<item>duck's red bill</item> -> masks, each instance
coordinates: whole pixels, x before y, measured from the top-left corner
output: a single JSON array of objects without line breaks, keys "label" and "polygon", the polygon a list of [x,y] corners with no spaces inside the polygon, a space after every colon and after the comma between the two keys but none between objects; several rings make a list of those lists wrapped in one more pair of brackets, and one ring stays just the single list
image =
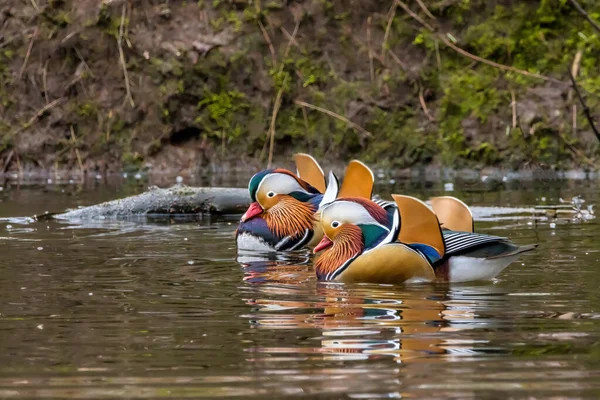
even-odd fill
[{"label": "duck's red bill", "polygon": [[243,215],[241,218],[241,221],[244,222],[260,214],[264,211],[258,202],[255,202],[250,205],[248,209]]},{"label": "duck's red bill", "polygon": [[333,243],[327,236],[323,236],[322,240],[321,240],[313,250],[313,253],[316,253],[325,249],[333,245]]}]

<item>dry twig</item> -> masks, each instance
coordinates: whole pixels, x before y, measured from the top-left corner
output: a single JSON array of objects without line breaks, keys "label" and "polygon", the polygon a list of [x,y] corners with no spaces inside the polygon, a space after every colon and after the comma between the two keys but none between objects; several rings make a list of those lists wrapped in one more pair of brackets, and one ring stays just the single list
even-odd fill
[{"label": "dry twig", "polygon": [[[573,77],[577,77],[583,52],[580,49],[576,54],[572,65],[571,72]],[[572,107],[572,129],[574,135],[577,129],[577,104],[573,102]],[[573,88],[569,88],[567,99],[570,104],[573,99]]]},{"label": "dry twig", "polygon": [[264,38],[268,45],[271,55],[273,63],[273,66],[277,65],[276,64],[276,57],[274,48],[271,40],[264,26],[260,20],[259,19],[258,23]]},{"label": "dry twig", "polygon": [[562,85],[565,85],[565,82],[543,75],[535,73],[533,73],[513,67],[497,63],[480,57],[472,54],[462,49],[455,45],[449,40],[444,36],[440,34],[439,36],[442,41],[448,46],[460,54],[479,62],[504,70],[514,72],[523,75],[551,82]]},{"label": "dry twig", "polygon": [[60,98],[53,101],[45,106],[41,109],[37,111],[31,119],[21,127],[11,133],[9,136],[10,137],[14,136],[20,132],[28,128],[34,124],[37,120],[40,117],[47,111],[53,108],[63,101],[64,99],[65,98]]},{"label": "dry twig", "polygon": [[405,71],[408,71],[408,69],[405,63],[402,62],[399,58],[392,50],[388,50],[389,54],[391,55],[393,60]]},{"label": "dry twig", "polygon": [[587,13],[576,0],[570,0],[570,1],[580,14],[582,14],[595,29],[599,32],[600,32],[600,25],[590,17]]},{"label": "dry twig", "polygon": [[429,121],[435,121],[434,117],[431,115],[427,107],[423,94],[423,89],[421,86],[419,89],[419,98],[421,106],[425,114]]},{"label": "dry twig", "polygon": [[368,137],[373,137],[372,133],[363,128],[355,123],[340,115],[336,113],[321,107],[310,104],[303,101],[298,100],[294,100],[294,103],[298,105],[319,111],[337,119],[344,122],[350,126],[363,134]]},{"label": "dry twig", "polygon": [[367,19],[366,36],[367,34],[367,49],[368,53],[369,63],[370,76],[371,82],[373,82],[375,78],[374,70],[373,57],[373,53],[371,47],[371,29],[370,29],[372,17],[370,15]]},{"label": "dry twig", "polygon": [[435,29],[415,13],[405,4],[401,1],[399,0],[395,0],[397,4],[407,12],[410,16],[416,20],[425,27],[432,32],[435,32]]},{"label": "dry twig", "polygon": [[433,20],[437,20],[435,16],[430,12],[424,3],[420,0],[416,0],[418,4],[428,17],[432,19]]},{"label": "dry twig", "polygon": [[81,156],[78,147],[77,149],[76,139],[74,131],[73,125],[70,125],[71,141],[74,147],[75,152],[78,163],[82,175],[82,179],[85,175],[85,170],[83,165]]},{"label": "dry twig", "polygon": [[88,72],[91,77],[94,77],[94,75],[89,66],[78,49],[78,48],[74,46],[74,49],[77,55],[83,64],[85,68]]},{"label": "dry twig", "polygon": [[517,107],[516,96],[514,91],[511,87],[510,89],[511,97],[512,118],[512,127],[513,129],[517,127]]},{"label": "dry twig", "polygon": [[576,82],[575,78],[572,73],[570,69],[568,71],[572,84],[572,85],[583,108],[583,111],[594,133],[600,142],[600,133],[596,127],[593,119],[590,113],[590,111],[581,94]]},{"label": "dry twig", "polygon": [[300,46],[296,39],[283,27],[280,28],[280,29],[284,34],[288,40],[290,40],[292,44],[298,48],[300,48]]},{"label": "dry twig", "polygon": [[45,101],[47,105],[49,102],[48,90],[47,83],[47,68],[49,60],[46,60],[46,61],[43,68],[42,75],[42,79],[44,95]]},{"label": "dry twig", "polygon": [[285,59],[289,53],[289,51],[293,42],[298,43],[295,41],[295,37],[298,31],[300,23],[299,19],[296,24],[293,32],[291,36],[290,37],[283,55],[279,70],[279,74],[280,73],[282,72],[284,67]]},{"label": "dry twig", "polygon": [[497,63],[472,54],[454,44],[444,35],[436,32],[437,30],[412,11],[400,0],[395,0],[398,4],[401,7],[412,17],[427,29],[433,33],[436,33],[442,42],[455,51],[462,55],[471,59],[494,67],[500,69],[517,73],[523,75],[548,81],[565,86],[566,83],[561,81],[541,74],[533,73],[513,67]]},{"label": "dry twig", "polygon": [[125,57],[122,45],[124,32],[124,28],[126,13],[126,8],[127,4],[124,2],[122,9],[122,13],[119,31],[119,35],[117,40],[120,59],[124,75],[126,90],[127,97],[129,101],[132,108],[134,108],[135,104],[131,93],[128,72],[127,70]]},{"label": "dry twig", "polygon": [[385,56],[387,48],[387,41],[389,37],[390,32],[394,17],[396,13],[397,4],[395,0],[390,8],[388,21],[387,23],[382,44],[381,58],[385,61]]},{"label": "dry twig", "polygon": [[286,74],[282,85],[277,94],[274,105],[272,115],[269,132],[270,132],[270,136],[269,155],[267,168],[271,168],[272,164],[273,154],[274,149],[275,129],[275,124],[277,116],[281,103],[283,93],[285,89],[285,85],[287,81],[288,75]]},{"label": "dry twig", "polygon": [[30,43],[27,51],[26,56],[20,70],[19,75],[19,80],[21,79],[26,67],[31,54],[35,38],[36,38],[39,31],[40,30],[36,27],[31,37]]},{"label": "dry twig", "polygon": [[38,13],[42,12],[41,11],[35,0],[31,0],[32,5],[36,11]]}]

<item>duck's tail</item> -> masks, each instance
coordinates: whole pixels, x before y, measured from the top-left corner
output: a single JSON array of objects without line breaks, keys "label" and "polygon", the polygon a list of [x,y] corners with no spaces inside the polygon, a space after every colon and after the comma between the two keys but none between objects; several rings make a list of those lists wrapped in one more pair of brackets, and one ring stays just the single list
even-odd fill
[{"label": "duck's tail", "polygon": [[509,252],[508,252],[489,257],[486,258],[488,259],[495,259],[513,256],[530,251],[531,251],[538,247],[539,244],[529,244],[527,245],[516,246]]}]

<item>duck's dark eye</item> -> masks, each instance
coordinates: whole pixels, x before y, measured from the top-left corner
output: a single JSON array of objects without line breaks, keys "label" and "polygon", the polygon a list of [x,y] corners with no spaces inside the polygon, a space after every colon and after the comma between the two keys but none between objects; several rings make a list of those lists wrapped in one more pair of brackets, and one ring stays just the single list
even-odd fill
[{"label": "duck's dark eye", "polygon": [[270,198],[274,197],[275,195],[276,194],[272,191],[271,191],[267,193],[267,196]]},{"label": "duck's dark eye", "polygon": [[331,224],[332,228],[336,228],[340,226],[340,222],[337,221],[333,221]]}]

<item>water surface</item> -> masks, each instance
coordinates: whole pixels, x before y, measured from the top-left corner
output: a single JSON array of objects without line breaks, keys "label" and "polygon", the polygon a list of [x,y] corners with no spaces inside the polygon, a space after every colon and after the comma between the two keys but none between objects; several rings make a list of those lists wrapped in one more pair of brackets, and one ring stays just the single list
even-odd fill
[{"label": "water surface", "polygon": [[[6,185],[0,197],[0,398],[208,398],[231,397],[258,398],[483,398],[599,398],[600,392],[600,249],[598,221],[548,221],[523,213],[518,218],[478,214],[477,231],[507,236],[519,243],[540,243],[539,250],[524,255],[493,282],[405,286],[317,284],[307,252],[272,260],[259,254],[238,255],[233,238],[236,221],[222,218],[166,218],[150,220],[77,222],[36,222],[20,217],[84,205],[142,191],[148,182],[127,182],[116,185],[101,184],[24,186]],[[590,205],[598,203],[598,181],[553,181],[490,185],[457,183],[455,193],[474,206],[527,207],[582,195]],[[381,193],[400,192],[425,197],[443,193],[444,183],[414,181],[378,188]]]}]

